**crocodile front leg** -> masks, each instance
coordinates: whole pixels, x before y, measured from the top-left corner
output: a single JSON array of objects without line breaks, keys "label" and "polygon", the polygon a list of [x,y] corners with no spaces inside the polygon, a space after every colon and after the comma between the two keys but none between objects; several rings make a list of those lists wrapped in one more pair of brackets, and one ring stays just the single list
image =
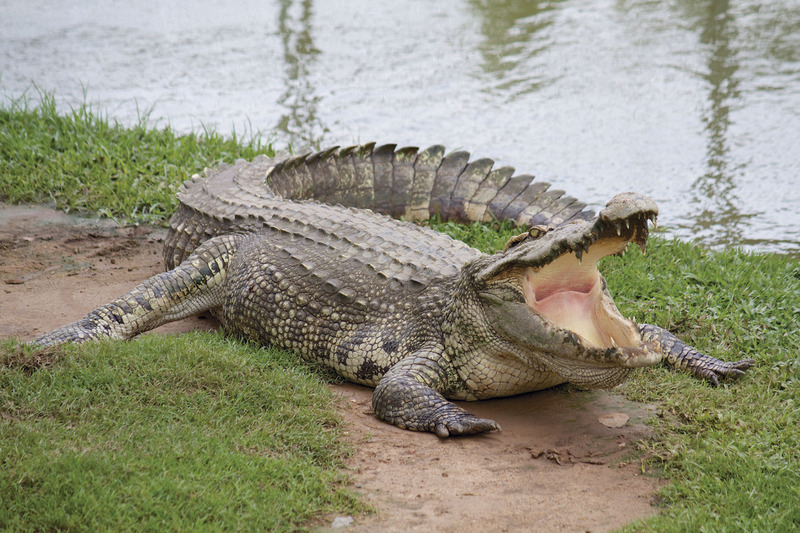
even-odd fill
[{"label": "crocodile front leg", "polygon": [[755,359],[746,359],[734,362],[725,362],[702,353],[680,341],[677,337],[660,327],[646,324],[640,324],[639,328],[644,340],[648,342],[654,342],[659,346],[667,362],[675,368],[681,369],[710,382],[715,386],[719,385],[719,377],[725,377],[734,378],[744,374],[744,371],[754,366]]},{"label": "crocodile front leg", "polygon": [[403,429],[433,432],[442,439],[451,435],[464,435],[480,433],[500,429],[499,425],[492,420],[477,417],[460,407],[446,400],[437,389],[443,382],[445,373],[440,364],[441,356],[435,351],[423,351],[416,352],[397,363],[384,375],[374,391],[372,402],[375,414],[380,418]]},{"label": "crocodile front leg", "polygon": [[127,339],[168,322],[185,318],[222,305],[222,286],[226,278],[228,265],[236,247],[236,236],[226,235],[211,239],[196,249],[192,255],[174,269],[151,277],[124,295],[92,311],[82,319],[57,329],[36,339],[31,344],[38,347],[54,346],[69,342],[79,343],[99,338]]}]

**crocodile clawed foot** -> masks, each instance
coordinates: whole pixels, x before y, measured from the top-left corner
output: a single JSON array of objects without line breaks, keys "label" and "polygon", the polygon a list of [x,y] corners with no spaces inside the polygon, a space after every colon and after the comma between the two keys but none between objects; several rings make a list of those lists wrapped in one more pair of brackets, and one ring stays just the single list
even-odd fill
[{"label": "crocodile clawed foot", "polygon": [[744,374],[746,370],[752,368],[755,364],[755,359],[745,359],[734,362],[726,362],[715,360],[716,364],[709,368],[704,368],[700,370],[700,375],[714,386],[719,386],[719,378],[736,378]]},{"label": "crocodile clawed foot", "polygon": [[436,423],[434,431],[438,437],[443,438],[459,435],[471,435],[496,430],[501,430],[500,425],[490,419],[480,418],[467,413],[456,418]]}]

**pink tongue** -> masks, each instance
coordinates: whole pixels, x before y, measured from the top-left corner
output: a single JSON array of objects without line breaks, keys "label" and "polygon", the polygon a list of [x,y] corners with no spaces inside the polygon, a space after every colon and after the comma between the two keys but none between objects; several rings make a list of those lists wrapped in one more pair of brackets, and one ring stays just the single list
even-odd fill
[{"label": "pink tongue", "polygon": [[579,286],[573,281],[568,284],[566,283],[562,285],[558,284],[553,284],[537,287],[535,290],[534,298],[537,303],[544,303],[546,300],[554,298],[560,299],[564,294],[564,296],[572,294],[585,296],[590,293],[595,283],[587,280]]},{"label": "pink tongue", "polygon": [[[548,318],[548,319],[561,327],[591,322],[591,318],[593,309],[589,295],[585,293],[573,291],[563,291],[552,295],[536,302],[533,308],[538,312]],[[574,331],[573,327],[568,328]]]},{"label": "pink tongue", "polygon": [[527,287],[529,305],[538,313],[560,328],[568,329],[581,336],[589,345],[602,346],[606,344],[603,335],[599,330],[595,320],[595,303],[599,297],[600,283],[594,283],[581,287],[581,291],[571,290],[560,290],[555,286],[543,287],[534,294],[532,287]]}]

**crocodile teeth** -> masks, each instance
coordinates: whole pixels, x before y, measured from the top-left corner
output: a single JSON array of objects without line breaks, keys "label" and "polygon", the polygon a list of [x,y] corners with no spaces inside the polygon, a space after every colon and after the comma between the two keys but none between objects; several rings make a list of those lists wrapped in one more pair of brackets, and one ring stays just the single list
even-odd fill
[{"label": "crocodile teeth", "polygon": [[576,249],[575,252],[575,254],[578,260],[579,264],[582,264],[582,259],[583,251],[580,249]]},{"label": "crocodile teeth", "polygon": [[616,229],[617,236],[620,236],[621,234],[621,223],[619,223],[615,225],[615,229]]}]

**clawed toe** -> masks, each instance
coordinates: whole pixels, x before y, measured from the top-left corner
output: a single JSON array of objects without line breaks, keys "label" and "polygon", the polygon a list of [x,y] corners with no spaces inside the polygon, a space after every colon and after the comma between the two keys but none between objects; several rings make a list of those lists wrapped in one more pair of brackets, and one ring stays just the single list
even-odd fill
[{"label": "clawed toe", "polygon": [[494,420],[480,418],[470,415],[456,420],[452,420],[442,423],[437,424],[435,428],[435,433],[441,438],[460,435],[471,435],[496,430],[501,430],[500,426]]},{"label": "clawed toe", "polygon": [[715,369],[705,376],[711,384],[718,387],[720,377],[724,378],[735,379],[745,374],[745,371],[755,366],[755,359],[746,359],[744,360],[728,363],[726,363],[720,367]]}]

